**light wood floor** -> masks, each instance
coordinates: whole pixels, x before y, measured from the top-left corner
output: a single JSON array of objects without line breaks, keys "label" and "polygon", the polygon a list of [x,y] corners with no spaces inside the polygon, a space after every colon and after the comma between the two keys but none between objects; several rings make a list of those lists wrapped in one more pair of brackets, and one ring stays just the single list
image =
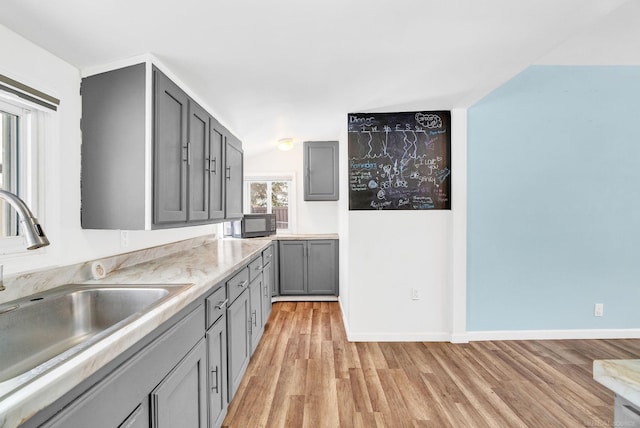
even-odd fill
[{"label": "light wood floor", "polygon": [[224,426],[235,427],[533,427],[594,427],[613,426],[613,394],[592,379],[592,363],[594,359],[623,358],[640,358],[640,340],[576,340],[473,342],[468,344],[432,343],[350,343],[346,339],[338,304],[334,302],[312,302],[298,303],[282,302],[275,304],[263,338],[252,360],[238,392],[230,404]]}]

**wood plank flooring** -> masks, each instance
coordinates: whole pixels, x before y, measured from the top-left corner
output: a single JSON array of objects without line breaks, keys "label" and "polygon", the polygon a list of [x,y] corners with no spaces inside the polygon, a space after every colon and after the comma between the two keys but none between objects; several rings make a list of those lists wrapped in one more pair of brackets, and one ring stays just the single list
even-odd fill
[{"label": "wood plank flooring", "polygon": [[275,304],[263,338],[253,357],[240,387],[230,406],[223,426],[228,427],[558,427],[594,427],[613,426],[613,394],[591,378],[593,359],[640,358],[640,340],[574,340],[473,342],[469,344],[434,343],[351,343],[347,341],[338,302],[281,302]]}]

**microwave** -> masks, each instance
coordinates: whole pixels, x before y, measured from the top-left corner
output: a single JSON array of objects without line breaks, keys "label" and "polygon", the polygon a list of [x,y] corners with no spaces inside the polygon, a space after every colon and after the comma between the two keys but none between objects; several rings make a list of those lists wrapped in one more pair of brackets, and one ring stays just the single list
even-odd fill
[{"label": "microwave", "polygon": [[262,237],[272,235],[276,233],[276,218],[275,214],[244,214],[243,219],[233,223],[232,230],[232,236],[238,238],[243,238]]}]

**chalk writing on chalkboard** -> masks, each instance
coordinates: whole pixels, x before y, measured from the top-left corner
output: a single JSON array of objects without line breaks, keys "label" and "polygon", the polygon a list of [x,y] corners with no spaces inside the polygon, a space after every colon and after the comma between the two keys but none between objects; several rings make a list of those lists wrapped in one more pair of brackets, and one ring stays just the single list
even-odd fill
[{"label": "chalk writing on chalkboard", "polygon": [[349,194],[349,210],[426,210],[451,209],[451,117],[449,111],[424,111],[420,112],[376,113],[348,113]]}]

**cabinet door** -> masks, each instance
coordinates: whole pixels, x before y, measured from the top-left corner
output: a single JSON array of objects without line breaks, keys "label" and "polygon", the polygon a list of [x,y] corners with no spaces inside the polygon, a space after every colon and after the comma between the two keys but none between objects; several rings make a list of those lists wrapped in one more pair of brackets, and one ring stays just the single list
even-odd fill
[{"label": "cabinet door", "polygon": [[274,263],[270,262],[264,266],[263,271],[263,307],[262,311],[263,315],[263,325],[266,325],[270,315],[272,307],[271,294],[272,296],[272,284],[274,271],[273,268]]},{"label": "cabinet door", "polygon": [[297,295],[306,294],[306,279],[307,275],[306,256],[307,241],[293,240],[291,241],[279,241],[280,281],[280,295]]},{"label": "cabinet door", "polygon": [[194,102],[190,100],[189,107],[189,126],[187,156],[188,174],[189,178],[188,197],[188,208],[189,210],[188,221],[194,221],[207,220],[209,217],[209,164],[209,125],[210,117],[204,109]]},{"label": "cabinet door", "polygon": [[323,141],[321,142],[304,142],[304,169],[305,173],[304,188],[304,200],[309,201],[334,201],[339,199],[338,172],[338,141]]},{"label": "cabinet door", "polygon": [[225,217],[228,219],[238,218],[242,217],[243,212],[242,207],[243,165],[243,154],[241,150],[237,145],[230,142],[228,135],[226,145],[226,153],[225,160],[226,164],[225,177]]},{"label": "cabinet door", "polygon": [[228,401],[231,401],[240,383],[248,365],[250,357],[250,326],[251,320],[249,298],[249,291],[245,289],[235,301],[227,308],[227,326],[228,330],[227,334],[228,346]]},{"label": "cabinet door", "polygon": [[226,413],[227,405],[227,346],[226,323],[226,316],[222,316],[207,332],[206,337],[208,349],[209,395],[209,427],[217,427],[221,425]]},{"label": "cabinet door", "polygon": [[201,340],[158,386],[151,394],[151,402],[152,428],[182,427],[205,428],[207,419],[206,384],[207,362],[205,341]]},{"label": "cabinet door", "polygon": [[223,150],[225,139],[224,133],[222,132],[221,127],[213,118],[211,121],[210,143],[209,158],[209,219],[224,219],[224,188],[223,183],[224,171]]},{"label": "cabinet door", "polygon": [[155,93],[154,143],[154,224],[182,222],[187,221],[187,145],[188,97],[181,89],[159,71],[155,69],[154,74]]},{"label": "cabinet door", "polygon": [[251,353],[253,354],[262,335],[263,331],[263,317],[262,313],[264,288],[263,290],[262,272],[250,285],[250,297],[251,319]]},{"label": "cabinet door", "polygon": [[308,273],[307,277],[308,282],[307,292],[312,295],[321,294],[328,294],[332,295],[337,293],[337,248],[337,240],[310,240],[308,243]]},{"label": "cabinet door", "polygon": [[278,296],[280,292],[280,273],[279,250],[279,246],[278,241],[274,241],[273,250],[273,259],[272,257],[273,264],[272,285],[271,283],[272,288],[271,292],[272,296]]}]

